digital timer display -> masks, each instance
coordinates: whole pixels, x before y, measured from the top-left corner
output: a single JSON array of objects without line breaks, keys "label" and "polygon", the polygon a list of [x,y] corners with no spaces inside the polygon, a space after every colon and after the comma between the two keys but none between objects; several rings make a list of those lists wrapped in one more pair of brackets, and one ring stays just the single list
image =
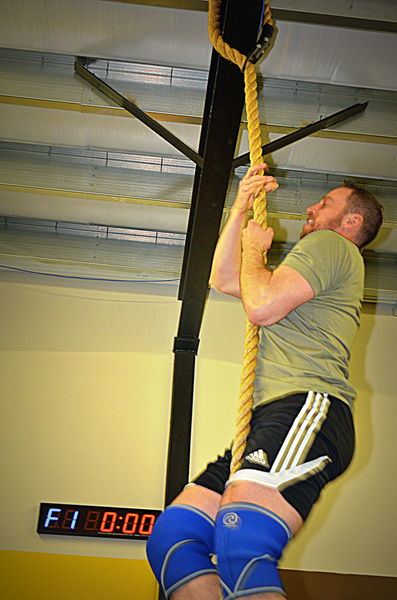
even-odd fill
[{"label": "digital timer display", "polygon": [[156,510],[110,507],[85,505],[69,504],[41,503],[37,529],[37,533],[44,534],[63,535],[116,538],[146,540],[150,535],[157,517],[161,514],[161,510]]}]

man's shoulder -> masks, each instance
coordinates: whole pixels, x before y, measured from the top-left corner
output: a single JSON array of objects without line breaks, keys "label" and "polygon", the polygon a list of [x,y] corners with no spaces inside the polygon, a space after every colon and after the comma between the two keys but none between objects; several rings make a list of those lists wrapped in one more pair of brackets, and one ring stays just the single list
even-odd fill
[{"label": "man's shoulder", "polygon": [[354,245],[352,242],[340,234],[330,229],[323,229],[321,230],[313,231],[309,233],[300,239],[298,243],[306,243],[310,244],[314,243],[318,244],[319,243],[331,242],[332,243],[345,245],[346,244],[350,244]]},{"label": "man's shoulder", "polygon": [[335,231],[328,229],[321,230],[315,231],[309,233],[299,240],[294,247],[294,249],[305,251],[304,250],[310,251],[312,249],[318,252],[322,249],[328,253],[333,249],[345,251],[354,255],[360,256],[360,252],[357,246],[351,241]]},{"label": "man's shoulder", "polygon": [[291,267],[303,275],[314,291],[316,295],[325,290],[332,288],[348,280],[350,281],[354,272],[354,278],[361,282],[364,267],[362,257],[356,245],[336,232],[329,230],[320,230],[309,233],[296,243],[291,251],[285,258],[282,264]]}]

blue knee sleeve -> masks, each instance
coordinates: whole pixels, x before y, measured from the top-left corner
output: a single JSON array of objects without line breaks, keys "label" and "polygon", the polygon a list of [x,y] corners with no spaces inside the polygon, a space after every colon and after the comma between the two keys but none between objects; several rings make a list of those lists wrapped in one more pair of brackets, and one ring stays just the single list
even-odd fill
[{"label": "blue knee sleeve", "polygon": [[277,563],[291,535],[288,525],[279,517],[273,513],[257,505],[248,503],[235,503],[222,506],[216,519],[215,546],[215,553],[217,554],[218,568],[225,599],[230,600],[254,593],[273,592],[284,594],[282,583],[277,570]]},{"label": "blue knee sleeve", "polygon": [[147,556],[153,571],[168,598],[177,588],[198,576],[210,573],[216,573],[216,569],[211,560],[214,538],[214,522],[208,515],[196,508],[186,505],[175,504],[168,507],[157,520],[147,543]]}]

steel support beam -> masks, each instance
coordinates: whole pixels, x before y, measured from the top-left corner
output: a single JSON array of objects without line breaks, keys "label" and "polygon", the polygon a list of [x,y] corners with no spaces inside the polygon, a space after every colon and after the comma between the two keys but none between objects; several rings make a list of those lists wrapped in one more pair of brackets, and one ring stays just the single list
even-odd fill
[{"label": "steel support beam", "polygon": [[[182,302],[178,331],[174,347],[175,356],[165,500],[166,505],[178,494],[188,480],[189,472],[195,357],[199,341],[199,335],[204,307],[208,291],[208,282],[213,254],[218,236],[232,163],[239,130],[244,100],[244,87],[242,74],[236,66],[213,52],[211,63],[200,146],[203,153],[203,166],[196,173],[189,228],[189,241],[185,250],[182,283],[179,296]],[[223,3],[224,13],[224,39],[246,55],[255,45],[260,19],[262,2],[258,0],[247,3],[243,0],[228,0]]]},{"label": "steel support beam", "polygon": [[[191,203],[185,243],[183,262],[182,266],[178,297],[179,300],[183,300],[185,285],[185,280],[187,269],[187,260],[190,253],[192,233],[197,203],[197,198],[202,174],[202,170],[198,165],[195,170],[194,182],[192,190]],[[200,156],[204,156],[206,143],[209,121],[213,99],[213,94],[217,76],[217,53],[212,53],[211,61],[207,83],[207,88],[202,123],[199,144],[199,152]]]},{"label": "steel support beam", "polygon": [[123,96],[113,88],[86,68],[83,63],[84,59],[76,60],[74,65],[76,73],[82,77],[92,85],[96,89],[113,101],[119,106],[123,108],[146,125],[153,131],[159,135],[165,140],[186,156],[196,164],[202,166],[202,160],[201,156],[159,123],[144,112],[134,103]]},{"label": "steel support beam", "polygon": [[[346,120],[364,111],[368,107],[368,102],[355,104],[345,109],[344,109],[297,130],[261,147],[263,156],[270,154],[291,144],[311,135],[316,132]],[[233,169],[249,163],[250,159],[249,152],[234,159],[232,165]]]}]

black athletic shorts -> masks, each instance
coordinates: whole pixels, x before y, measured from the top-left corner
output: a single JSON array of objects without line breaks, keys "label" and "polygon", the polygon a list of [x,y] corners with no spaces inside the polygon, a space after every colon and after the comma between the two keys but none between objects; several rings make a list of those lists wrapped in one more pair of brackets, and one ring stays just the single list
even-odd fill
[{"label": "black athletic shorts", "polygon": [[[354,428],[351,410],[347,404],[334,397],[311,392],[295,394],[260,406],[253,411],[250,432],[247,441],[242,469],[256,469],[268,473],[267,477],[284,477],[287,481],[278,486],[283,497],[306,519],[313,505],[317,501],[324,486],[345,471],[351,461],[354,450]],[[230,475],[231,450],[227,450],[223,456],[218,456],[217,460],[208,464],[206,469],[192,482],[212,490],[222,495]]]}]

